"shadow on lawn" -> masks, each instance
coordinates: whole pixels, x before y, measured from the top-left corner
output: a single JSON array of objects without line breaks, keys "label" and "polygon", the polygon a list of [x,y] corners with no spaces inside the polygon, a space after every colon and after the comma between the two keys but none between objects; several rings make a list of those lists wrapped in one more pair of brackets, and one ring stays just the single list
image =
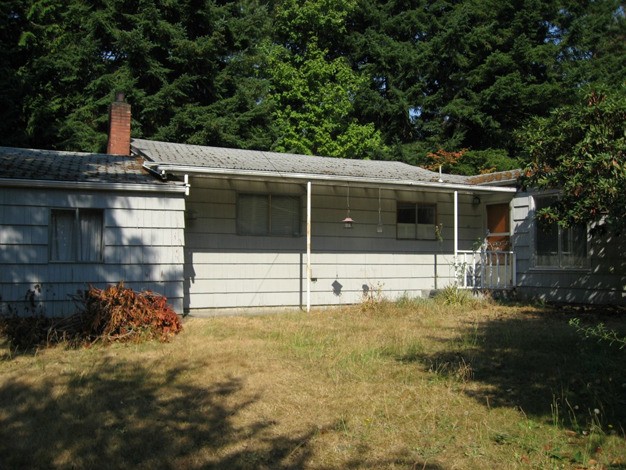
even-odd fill
[{"label": "shadow on lawn", "polygon": [[[0,469],[18,468],[133,469],[299,469],[309,465],[314,452],[312,440],[320,433],[333,432],[333,426],[311,429],[283,436],[276,432],[277,423],[271,420],[237,423],[239,415],[263,397],[248,394],[241,379],[232,378],[205,386],[190,383],[188,376],[197,376],[196,368],[208,366],[203,364],[175,368],[163,373],[154,373],[148,364],[118,360],[106,356],[95,362],[88,373],[60,372],[59,376],[33,381],[17,379],[0,386]],[[409,464],[429,470],[442,470],[439,466],[412,462],[409,455],[389,456],[384,460],[370,461],[365,448],[362,457],[345,462],[341,468],[383,468]]]},{"label": "shadow on lawn", "polygon": [[568,322],[575,315],[589,325],[602,321],[609,327],[625,332],[626,318],[596,313],[583,314],[551,310],[540,311],[532,310],[512,318],[504,316],[488,321],[465,324],[460,334],[451,341],[442,339],[449,346],[436,354],[414,357],[431,371],[479,385],[466,387],[465,392],[487,407],[517,407],[527,415],[537,417],[549,423],[558,423],[580,431],[598,426],[606,432],[616,432],[623,436],[626,428],[626,351],[602,342],[581,337]]},{"label": "shadow on lawn", "polygon": [[277,436],[271,432],[272,422],[259,421],[239,428],[232,422],[240,412],[256,401],[259,397],[243,398],[241,381],[233,378],[204,387],[184,383],[185,368],[179,368],[157,377],[141,364],[100,360],[88,374],[40,381],[34,386],[18,380],[0,387],[0,468],[209,468],[300,468],[310,455],[309,444],[313,431],[287,436]]}]

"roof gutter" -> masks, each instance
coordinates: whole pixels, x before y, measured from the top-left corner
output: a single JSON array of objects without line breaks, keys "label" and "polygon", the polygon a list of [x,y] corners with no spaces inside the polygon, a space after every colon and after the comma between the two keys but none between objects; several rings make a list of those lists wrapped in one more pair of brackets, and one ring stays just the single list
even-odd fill
[{"label": "roof gutter", "polygon": [[484,182],[478,183],[475,185],[480,186],[509,186],[514,185],[517,183],[517,179],[508,179],[506,180],[502,180],[490,182]]},{"label": "roof gutter", "polygon": [[470,193],[515,193],[517,188],[469,185],[454,183],[430,182],[408,180],[378,179],[344,176],[294,173],[285,174],[280,172],[268,171],[236,170],[217,168],[203,168],[192,166],[169,164],[155,162],[147,163],[151,166],[153,171],[163,172],[175,174],[208,175],[223,177],[229,177],[255,179],[257,178],[265,180],[269,179],[276,180],[314,181],[326,184],[339,183],[353,183],[358,182],[364,185],[376,187],[386,186],[393,187],[405,186],[430,189],[443,192],[451,190],[463,191]]},{"label": "roof gutter", "polygon": [[152,192],[167,193],[185,193],[188,187],[183,184],[170,184],[166,185],[150,184],[124,183],[86,182],[35,180],[0,178],[0,187],[18,187],[60,189],[87,190],[105,191],[109,190],[122,191]]}]

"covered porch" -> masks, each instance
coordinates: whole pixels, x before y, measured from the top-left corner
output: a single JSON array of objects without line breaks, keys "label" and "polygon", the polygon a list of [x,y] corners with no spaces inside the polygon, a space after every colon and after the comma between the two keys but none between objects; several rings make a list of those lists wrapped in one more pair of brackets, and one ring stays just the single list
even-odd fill
[{"label": "covered porch", "polygon": [[[433,230],[438,249],[432,250],[432,291],[451,285],[476,291],[499,290],[510,290],[516,286],[516,258],[511,246],[510,217],[509,205],[512,198],[512,188],[479,188],[432,186],[402,186],[400,182],[383,184],[379,183],[375,186],[379,196],[378,206],[379,210],[377,232],[382,234],[384,226],[382,221],[380,197],[381,191],[391,191],[394,196],[396,208],[395,227],[397,240],[401,240],[406,230],[401,220],[401,207],[407,198],[400,196],[404,190],[419,194],[432,193],[438,194],[440,199],[447,200],[451,203],[452,211],[438,211]],[[306,206],[307,210],[306,227],[306,305],[300,305],[310,311],[312,286],[318,279],[312,274],[316,266],[316,253],[312,235],[314,231],[315,221],[312,215],[313,183],[309,180],[306,184]],[[357,222],[350,215],[349,188],[375,189],[367,182],[352,181],[347,184],[346,216],[342,221],[345,229],[352,230]],[[485,234],[481,242],[480,236],[474,239],[472,249],[460,249],[468,245],[469,228],[476,234]],[[468,205],[471,205],[471,217],[480,220],[482,228],[468,225]],[[363,294],[368,295],[375,286],[363,284]],[[422,289],[422,295],[428,295],[428,289]],[[453,220],[443,223],[451,214]],[[453,240],[444,243],[451,234]],[[384,295],[384,286],[378,285]],[[410,253],[403,256],[409,258]]]},{"label": "covered porch", "polygon": [[185,244],[185,269],[186,311],[246,310],[272,307],[296,307],[308,311],[314,306],[354,304],[375,293],[391,300],[404,296],[417,297],[428,295],[434,290],[459,283],[458,264],[463,251],[472,249],[477,241],[483,241],[488,226],[488,207],[497,206],[508,208],[515,188],[472,183],[468,177],[441,174],[397,162],[350,160],[171,144],[135,140],[134,146],[146,159],[151,170],[170,178],[186,179],[191,187],[186,205]]}]

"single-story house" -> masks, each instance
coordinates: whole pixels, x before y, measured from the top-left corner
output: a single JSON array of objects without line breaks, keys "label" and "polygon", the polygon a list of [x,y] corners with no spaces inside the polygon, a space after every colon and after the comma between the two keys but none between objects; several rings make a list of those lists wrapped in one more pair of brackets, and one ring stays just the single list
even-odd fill
[{"label": "single-story house", "polygon": [[571,302],[626,303],[626,259],[623,241],[591,237],[585,228],[537,230],[533,212],[551,197],[518,192],[514,172],[472,177],[441,174],[399,162],[338,159],[130,139],[130,108],[121,98],[111,106],[110,148],[107,155],[0,148],[0,309],[22,311],[40,307],[53,315],[68,314],[73,308],[68,296],[89,284],[104,285],[123,280],[128,286],[164,293],[178,312],[210,313],[283,307],[308,308],[360,302],[366,296],[425,296],[452,283],[468,289],[513,289],[519,296]]},{"label": "single-story house", "polygon": [[148,289],[164,294],[177,311],[183,311],[183,286],[185,203],[187,189],[182,182],[165,182],[145,169],[141,158],[129,155],[130,129],[130,107],[121,100],[111,106],[111,133],[116,139],[110,139],[109,154],[96,154],[23,149],[0,147],[0,313],[14,312],[21,315],[39,313],[60,316],[72,313],[75,306],[69,297],[93,284],[101,287],[123,281],[127,286],[141,290]]},{"label": "single-story house", "polygon": [[468,252],[482,243],[488,228],[487,211],[494,212],[494,222],[507,227],[508,208],[515,191],[513,187],[473,184],[465,177],[440,174],[398,162],[342,159],[185,145],[135,139],[131,145],[134,153],[144,158],[147,166],[155,173],[187,179],[191,192],[186,201],[185,260],[185,308],[191,310],[323,305],[358,303],[365,295],[378,295],[378,291],[389,298],[426,295],[455,281],[458,268],[455,264],[455,253]]},{"label": "single-story house", "polygon": [[102,286],[123,281],[130,287],[163,293],[180,312],[183,307],[183,289],[185,184],[163,182],[146,172],[136,157],[7,148],[0,148],[0,309],[5,314],[10,307],[22,315],[42,309],[57,316],[69,314],[75,309],[68,296],[92,284]]}]

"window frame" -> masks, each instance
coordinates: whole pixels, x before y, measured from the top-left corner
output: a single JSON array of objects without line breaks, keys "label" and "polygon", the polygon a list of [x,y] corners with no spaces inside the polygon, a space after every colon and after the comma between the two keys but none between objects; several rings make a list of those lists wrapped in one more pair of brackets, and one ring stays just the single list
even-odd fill
[{"label": "window frame", "polygon": [[[396,240],[416,240],[433,241],[437,239],[436,231],[438,216],[437,207],[436,203],[413,202],[407,201],[396,201]],[[415,223],[403,223],[399,221],[400,215],[400,210],[409,208],[408,207],[412,207]],[[433,223],[420,223],[419,213],[424,210],[432,210]],[[407,226],[414,225],[415,227],[413,236],[401,236],[400,230],[401,224]],[[424,236],[419,229],[420,225],[425,226],[433,228],[432,229],[428,236]]]},{"label": "window frame", "polygon": [[[61,264],[72,263],[100,264],[104,263],[104,250],[105,210],[98,208],[78,208],[56,207],[50,209],[49,222],[48,262]],[[98,248],[97,259],[83,259],[83,247],[86,237],[81,222],[84,220],[82,216],[86,216],[89,214],[99,214],[99,226],[97,244]],[[58,239],[59,235],[55,233],[57,225],[55,224],[56,214],[62,214],[60,213],[71,214],[72,219],[71,224],[71,238],[68,249],[69,255],[67,258],[54,255],[58,248],[55,249],[55,244]]]},{"label": "window frame", "polygon": [[[553,237],[552,243],[556,242],[556,250],[550,254],[540,254],[539,249],[540,232],[542,223],[536,216],[537,211],[549,204],[551,200],[556,200],[558,196],[556,194],[532,195],[533,222],[532,268],[539,270],[566,270],[570,271],[581,270],[588,270],[590,266],[589,245],[589,231],[586,225],[578,225],[566,228],[562,227],[556,222],[550,223],[550,231],[556,230],[556,234],[545,234]],[[568,241],[569,248],[573,248],[574,241],[578,235],[582,235],[584,239],[584,254],[577,254],[573,251],[566,251],[566,247],[563,246],[564,240]],[[557,263],[541,264],[540,260],[542,256],[550,256],[557,259]],[[581,263],[571,263],[566,261],[569,259],[580,259]],[[576,231],[584,232],[584,236],[582,233],[576,234]],[[567,257],[573,253],[575,255]]]},{"label": "window frame", "polygon": [[[295,194],[271,193],[258,193],[238,192],[236,202],[236,218],[235,222],[237,235],[242,236],[270,237],[291,238],[298,238],[303,236],[302,221],[302,196]],[[243,210],[242,203],[243,198],[257,198],[265,200],[267,211],[265,215],[265,229],[257,230],[253,227],[246,227],[241,220]],[[295,218],[295,225],[291,226],[290,235],[284,230],[281,231],[278,227],[273,226],[274,215],[274,209],[279,210],[278,205],[273,202],[275,200],[291,200],[295,201],[295,207],[297,211]]]}]

